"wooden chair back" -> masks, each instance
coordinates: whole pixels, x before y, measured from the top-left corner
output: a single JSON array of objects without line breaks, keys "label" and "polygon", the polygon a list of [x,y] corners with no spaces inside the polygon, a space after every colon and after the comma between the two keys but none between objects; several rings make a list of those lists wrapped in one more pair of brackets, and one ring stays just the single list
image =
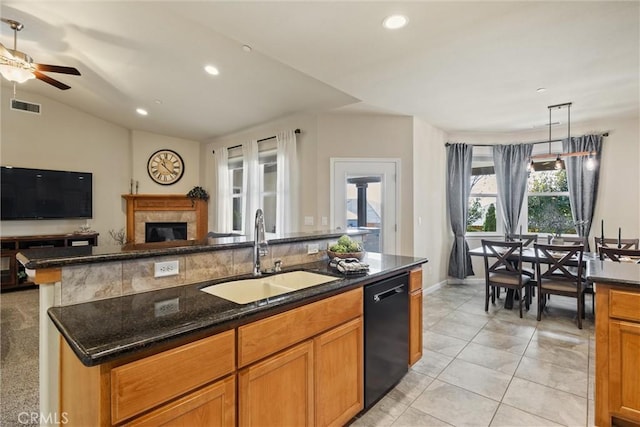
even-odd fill
[{"label": "wooden chair back", "polygon": [[601,259],[609,259],[616,262],[637,262],[640,258],[640,250],[636,249],[624,249],[615,247],[611,247],[601,246],[599,249]]},{"label": "wooden chair back", "polygon": [[[517,276],[522,274],[522,260],[521,262],[523,244],[519,241],[515,242],[501,241],[491,241],[482,239],[481,241],[484,253],[485,275],[488,281],[491,273],[496,273]],[[490,265],[490,259],[493,264]]]},{"label": "wooden chair back", "polygon": [[615,238],[605,238],[604,240],[600,237],[594,237],[595,246],[598,250],[601,247],[610,247],[617,248],[619,243],[620,243],[621,249],[634,249],[639,250],[640,239],[620,239],[620,242]]},{"label": "wooden chair back", "polygon": [[523,245],[523,247],[528,247],[533,244],[537,242],[538,236],[537,234],[508,234],[504,237],[506,237],[505,241],[522,241]]},{"label": "wooden chair back", "polygon": [[[536,253],[536,276],[539,281],[547,279],[549,280],[574,282],[579,285],[582,279],[584,246],[582,244],[564,245],[552,245],[534,244],[534,248]],[[548,269],[544,272],[540,269],[541,264],[548,265]]]}]

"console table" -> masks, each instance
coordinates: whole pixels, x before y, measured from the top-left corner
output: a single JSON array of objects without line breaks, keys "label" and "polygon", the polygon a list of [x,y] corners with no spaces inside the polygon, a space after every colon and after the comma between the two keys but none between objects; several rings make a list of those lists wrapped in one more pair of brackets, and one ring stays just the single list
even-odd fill
[{"label": "console table", "polygon": [[16,253],[23,249],[50,247],[89,246],[96,246],[98,243],[98,237],[99,233],[72,233],[68,234],[59,234],[5,237],[0,237],[1,258],[0,291],[21,288],[35,285],[23,274],[24,268],[16,260]]}]

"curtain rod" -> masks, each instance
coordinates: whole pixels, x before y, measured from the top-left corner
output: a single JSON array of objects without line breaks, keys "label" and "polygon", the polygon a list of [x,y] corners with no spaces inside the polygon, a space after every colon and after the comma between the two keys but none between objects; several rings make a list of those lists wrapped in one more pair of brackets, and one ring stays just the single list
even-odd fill
[{"label": "curtain rod", "polygon": [[[563,138],[561,139],[548,140],[542,141],[528,142],[524,142],[521,144],[543,144],[547,143],[560,142],[567,138]],[[467,144],[469,145],[481,147],[491,147],[497,145],[501,145],[499,144]],[[599,134],[604,137],[608,137],[609,136],[609,132],[606,132]],[[449,142],[445,143],[445,147],[452,145],[450,144],[452,143]]]},{"label": "curtain rod", "polygon": [[[277,138],[275,137],[277,136],[273,136],[269,137],[257,140],[258,143],[273,139]],[[238,145],[232,146],[227,148],[227,150],[230,150],[242,147],[242,143]],[[294,130],[295,135],[296,134],[300,134],[301,132],[302,131],[298,128]],[[212,153],[215,154],[215,150],[212,150]]]}]

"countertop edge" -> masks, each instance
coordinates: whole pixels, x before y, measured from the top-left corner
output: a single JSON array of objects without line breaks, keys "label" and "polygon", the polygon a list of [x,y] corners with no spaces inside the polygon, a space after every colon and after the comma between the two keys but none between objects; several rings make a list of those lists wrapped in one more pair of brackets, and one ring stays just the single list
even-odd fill
[{"label": "countertop edge", "polygon": [[[114,251],[113,253],[95,254],[86,254],[88,247],[64,248],[69,250],[69,256],[56,256],[54,251],[59,252],[59,248],[35,249],[25,249],[18,252],[15,257],[25,268],[33,270],[52,268],[57,268],[65,266],[107,262],[140,259],[154,257],[191,254],[252,247],[254,240],[248,240],[244,237],[232,237],[210,238],[205,241],[190,241],[191,245],[169,247],[137,248],[129,250]],[[357,236],[368,234],[369,230],[354,230],[347,233],[343,230],[332,230],[327,232],[293,233],[289,236],[277,237],[267,241],[274,245],[336,238],[346,234]]]},{"label": "countertop edge", "polygon": [[[163,350],[184,344],[216,333],[235,328],[244,324],[348,291],[411,270],[428,262],[426,258],[405,257],[412,260],[399,266],[387,269],[365,276],[346,276],[339,282],[341,286],[335,287],[336,282],[312,288],[308,288],[306,293],[299,291],[288,296],[280,301],[245,311],[239,310],[220,319],[181,325],[145,340],[133,342],[128,345],[94,351],[93,352],[80,344],[74,335],[56,315],[55,310],[61,307],[51,307],[46,313],[79,360],[87,367],[95,366],[148,351]],[[198,288],[214,283],[221,283],[235,278],[227,278],[204,283],[185,285],[179,287],[194,287]]]}]

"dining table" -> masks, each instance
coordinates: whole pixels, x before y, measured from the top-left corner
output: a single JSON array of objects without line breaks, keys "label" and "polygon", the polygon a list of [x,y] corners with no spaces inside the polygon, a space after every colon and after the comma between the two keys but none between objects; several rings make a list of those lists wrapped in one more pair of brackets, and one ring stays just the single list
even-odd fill
[{"label": "dining table", "polygon": [[[536,250],[533,248],[523,248],[521,257],[523,263],[535,263],[537,259],[536,254]],[[507,294],[505,298],[504,309],[513,309],[513,302],[516,297],[516,292],[512,289],[507,289]],[[588,261],[599,259],[598,254],[593,252],[583,252],[582,262],[584,266]],[[477,256],[484,257],[484,250],[482,246],[468,250],[471,256]],[[508,259],[513,260],[517,260],[518,256],[517,252],[513,252]],[[539,251],[538,251],[543,259],[545,256]],[[495,257],[491,252],[488,256]],[[577,266],[577,258],[574,264]],[[554,263],[551,259],[548,263]],[[569,264],[571,264],[571,260],[569,260]]]}]

